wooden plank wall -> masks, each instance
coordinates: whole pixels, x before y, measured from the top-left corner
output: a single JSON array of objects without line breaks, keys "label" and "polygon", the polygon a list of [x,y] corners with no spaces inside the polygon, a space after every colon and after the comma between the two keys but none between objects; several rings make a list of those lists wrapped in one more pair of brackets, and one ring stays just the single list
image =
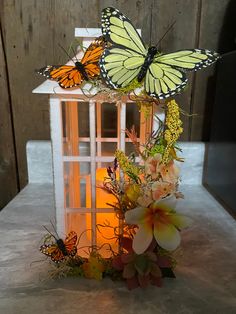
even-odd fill
[{"label": "wooden plank wall", "polygon": [[[220,32],[226,10],[230,0],[106,0],[0,0],[0,16],[2,28],[2,37],[3,43],[0,47],[0,86],[1,90],[0,103],[0,196],[3,200],[0,205],[7,202],[17,191],[27,184],[26,144],[28,140],[46,140],[50,138],[49,129],[49,111],[47,97],[42,95],[34,95],[30,92],[43,81],[42,77],[35,75],[34,70],[48,64],[64,63],[68,59],[58,46],[58,42],[67,49],[73,40],[75,27],[100,27],[100,13],[103,8],[110,5],[116,7],[126,14],[133,22],[136,27],[141,28],[144,40],[148,43],[156,44],[171,23],[176,22],[172,29],[160,44],[162,50],[168,52],[178,49],[200,47],[217,50]],[[183,116],[185,131],[181,140],[203,140],[206,127],[205,118],[207,95],[207,89],[209,78],[214,72],[213,68],[189,76],[189,86],[185,93],[177,99],[183,109],[188,113],[197,113],[198,116]]]},{"label": "wooden plank wall", "polygon": [[2,34],[0,31],[0,209],[18,192],[19,186],[17,171],[16,155],[14,139],[14,133],[12,121],[12,106],[11,99],[9,93],[8,77],[7,72],[8,74],[6,63],[6,55],[3,53],[4,51],[2,36]]}]

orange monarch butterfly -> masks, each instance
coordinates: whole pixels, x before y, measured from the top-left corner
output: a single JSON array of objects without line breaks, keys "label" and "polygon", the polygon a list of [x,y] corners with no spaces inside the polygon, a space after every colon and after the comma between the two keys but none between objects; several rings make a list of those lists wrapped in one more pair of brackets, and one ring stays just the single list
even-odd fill
[{"label": "orange monarch butterfly", "polygon": [[77,234],[73,231],[69,232],[64,241],[58,237],[58,239],[45,228],[55,240],[55,242],[53,243],[47,244],[45,243],[39,248],[40,252],[50,257],[53,262],[58,263],[62,262],[67,256],[72,257],[76,255],[77,251],[77,245],[76,247],[77,239]]},{"label": "orange monarch butterfly", "polygon": [[105,46],[105,42],[102,36],[95,39],[90,45],[85,52],[81,60],[77,60],[74,62],[74,66],[68,65],[49,65],[38,70],[36,72],[49,78],[57,81],[61,88],[70,88],[75,87],[81,85],[84,80],[87,81],[94,78],[100,74],[100,70],[98,62],[104,50]]}]

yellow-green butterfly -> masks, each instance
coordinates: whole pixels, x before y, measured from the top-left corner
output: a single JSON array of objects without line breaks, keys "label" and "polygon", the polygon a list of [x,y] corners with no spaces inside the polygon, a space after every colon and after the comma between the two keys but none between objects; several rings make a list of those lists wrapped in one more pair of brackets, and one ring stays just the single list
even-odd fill
[{"label": "yellow-green butterfly", "polygon": [[129,19],[117,9],[110,7],[106,7],[102,13],[102,33],[106,40],[110,43],[110,47],[106,48],[101,56],[100,63],[101,74],[106,83],[111,87],[116,89],[126,87],[136,78],[140,82],[144,80],[144,88],[147,94],[155,98],[164,99],[174,95],[179,92],[185,87],[187,80],[185,72],[188,71],[198,70],[211,64],[219,58],[219,54],[213,51],[202,49],[186,49],[167,54],[161,54],[155,46],[146,47],[143,41]]}]

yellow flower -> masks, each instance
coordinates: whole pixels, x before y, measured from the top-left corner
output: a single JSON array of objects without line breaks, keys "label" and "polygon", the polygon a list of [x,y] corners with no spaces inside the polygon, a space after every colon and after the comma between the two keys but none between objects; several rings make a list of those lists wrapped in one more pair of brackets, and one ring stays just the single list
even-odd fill
[{"label": "yellow flower", "polygon": [[103,272],[105,271],[105,267],[100,257],[96,255],[90,255],[87,262],[82,265],[82,268],[84,272],[85,277],[91,279],[101,280],[102,278]]},{"label": "yellow flower", "polygon": [[130,200],[133,202],[136,202],[140,194],[140,185],[136,184],[131,184],[133,185],[128,185],[125,190],[125,193],[129,199]]},{"label": "yellow flower", "polygon": [[164,138],[167,144],[163,155],[162,158],[163,163],[167,163],[170,159],[171,151],[175,143],[178,139],[183,131],[182,125],[182,121],[180,119],[179,108],[175,100],[171,100],[171,101],[167,103],[167,110],[165,123],[166,127],[166,129],[164,132]]},{"label": "yellow flower", "polygon": [[132,174],[137,177],[139,174],[139,168],[132,163],[126,156],[125,153],[119,150],[118,149],[115,153],[115,157],[116,157],[120,167],[123,172],[129,175],[130,174]]}]

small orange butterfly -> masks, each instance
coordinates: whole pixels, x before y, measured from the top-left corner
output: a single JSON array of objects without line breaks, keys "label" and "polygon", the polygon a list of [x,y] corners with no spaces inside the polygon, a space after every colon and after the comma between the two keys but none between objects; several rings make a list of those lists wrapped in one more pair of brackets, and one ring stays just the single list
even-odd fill
[{"label": "small orange butterfly", "polygon": [[101,56],[105,48],[105,42],[102,36],[95,39],[86,50],[82,59],[75,62],[74,66],[68,65],[49,65],[38,70],[37,69],[37,73],[46,76],[46,77],[57,81],[61,88],[70,88],[75,87],[81,85],[84,80],[87,81],[96,77],[100,74],[100,69],[98,63]]},{"label": "small orange butterfly", "polygon": [[53,243],[47,244],[45,243],[39,248],[40,252],[50,257],[53,262],[58,263],[62,262],[67,256],[72,257],[76,255],[77,251],[77,245],[76,247],[77,241],[77,234],[73,231],[69,232],[64,241],[58,237],[59,238],[57,238],[46,229],[55,240],[55,242]]}]

